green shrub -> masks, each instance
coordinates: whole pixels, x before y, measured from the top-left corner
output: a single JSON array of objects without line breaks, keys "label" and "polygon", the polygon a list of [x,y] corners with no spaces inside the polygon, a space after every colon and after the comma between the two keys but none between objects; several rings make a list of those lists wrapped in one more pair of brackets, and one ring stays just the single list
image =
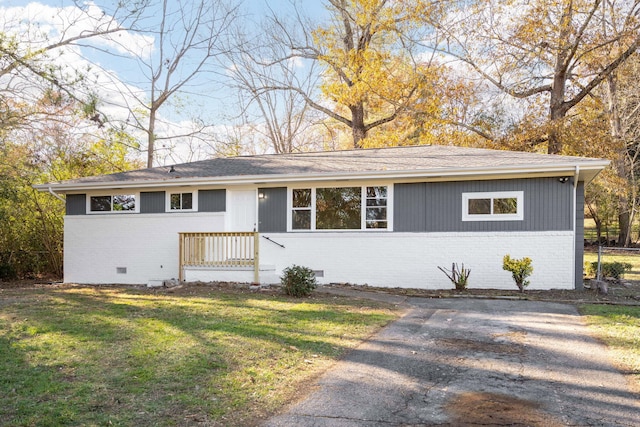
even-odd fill
[{"label": "green shrub", "polygon": [[530,283],[527,279],[533,272],[532,260],[528,257],[525,257],[521,259],[512,259],[508,254],[503,257],[503,270],[510,271],[515,282],[521,293],[525,291],[524,290]]},{"label": "green shrub", "polygon": [[313,290],[317,287],[317,283],[315,273],[310,268],[294,265],[284,269],[281,279],[281,283],[286,294],[295,297],[302,297],[310,295]]},{"label": "green shrub", "polygon": [[6,263],[1,263],[0,261],[0,280],[13,280],[17,278],[17,273],[13,265]]},{"label": "green shrub", "polygon": [[[601,274],[602,278],[607,278],[620,279],[620,277],[631,270],[633,266],[629,263],[624,263],[615,261],[617,262],[601,262]],[[585,262],[585,268],[587,275],[596,277],[597,272],[597,268],[598,262],[597,261],[593,262]]]}]

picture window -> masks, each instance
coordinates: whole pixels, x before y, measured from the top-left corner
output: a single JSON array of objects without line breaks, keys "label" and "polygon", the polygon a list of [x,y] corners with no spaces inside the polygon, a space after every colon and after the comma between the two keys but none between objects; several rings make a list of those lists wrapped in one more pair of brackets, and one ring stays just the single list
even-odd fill
[{"label": "picture window", "polygon": [[291,194],[291,230],[350,230],[375,229],[384,230],[388,229],[388,186],[353,186],[351,187],[327,187],[292,189]]}]

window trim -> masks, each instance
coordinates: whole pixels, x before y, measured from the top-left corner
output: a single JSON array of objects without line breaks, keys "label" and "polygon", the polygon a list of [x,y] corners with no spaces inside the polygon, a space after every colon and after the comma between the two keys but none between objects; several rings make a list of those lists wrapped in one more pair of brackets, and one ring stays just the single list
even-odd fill
[{"label": "window trim", "polygon": [[[168,213],[193,212],[198,212],[198,190],[183,190],[179,189],[171,192],[170,190],[165,191],[165,212]],[[174,194],[183,194],[186,193],[192,193],[192,209],[171,209],[171,196]]]},{"label": "window trim", "polygon": [[[288,217],[290,217],[290,221],[288,218],[288,227],[292,231],[296,231],[300,232],[305,231],[310,231],[315,229],[316,218],[313,214],[315,211],[315,188],[305,187],[300,188],[292,188],[288,191],[288,195],[290,195],[290,203],[291,207],[288,210]],[[310,190],[310,206],[298,207],[294,206],[293,201],[294,200],[293,193],[296,190]],[[310,228],[293,228],[293,213],[297,211],[304,212],[309,212],[310,219],[309,224]]]},{"label": "window trim", "polygon": [[[316,233],[335,232],[389,232],[393,231],[393,183],[375,183],[357,184],[343,183],[337,184],[333,183],[329,183],[325,185],[310,185],[307,183],[300,183],[300,185],[290,186],[287,189],[287,232],[299,233],[310,232]],[[319,188],[350,188],[357,187],[361,189],[361,220],[359,229],[316,229],[316,190]],[[387,228],[366,228],[367,219],[366,218],[367,201],[366,192],[367,187],[387,187],[386,207],[387,220]],[[294,229],[292,221],[293,211],[293,190],[299,190],[302,189],[311,189],[311,225],[309,229]]]},{"label": "window trim", "polygon": [[[498,191],[494,192],[468,192],[462,193],[462,221],[520,221],[524,220],[524,202],[523,191]],[[515,214],[496,214],[492,213],[488,214],[471,214],[468,212],[469,204],[469,200],[480,199],[491,199],[491,209],[493,209],[493,200],[501,198],[516,198],[516,202],[517,210]]]},{"label": "window trim", "polygon": [[[110,193],[104,193],[86,194],[86,210],[87,214],[92,215],[118,214],[119,215],[124,214],[128,214],[139,213],[140,205],[140,192],[112,192]],[[113,200],[114,196],[135,196],[135,208],[132,210],[113,210]],[[95,197],[111,197],[111,209],[107,211],[95,211],[91,209],[91,200]]]}]

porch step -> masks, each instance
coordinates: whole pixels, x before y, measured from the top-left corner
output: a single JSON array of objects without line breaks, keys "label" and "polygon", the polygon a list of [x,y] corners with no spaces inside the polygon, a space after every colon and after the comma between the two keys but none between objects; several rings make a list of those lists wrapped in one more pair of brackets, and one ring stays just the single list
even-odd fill
[{"label": "porch step", "polygon": [[[189,281],[216,282],[214,281],[227,282],[254,283],[254,269],[250,267],[235,267],[231,268],[211,267],[192,267],[184,266],[184,280]],[[274,265],[261,265],[259,269],[259,278],[260,284],[275,284],[280,283],[280,278],[276,273]]]}]

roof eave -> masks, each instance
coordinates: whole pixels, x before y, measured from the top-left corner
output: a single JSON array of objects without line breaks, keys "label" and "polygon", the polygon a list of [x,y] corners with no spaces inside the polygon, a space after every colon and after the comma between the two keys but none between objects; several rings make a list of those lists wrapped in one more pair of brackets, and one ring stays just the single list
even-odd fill
[{"label": "roof eave", "polygon": [[603,169],[610,163],[606,160],[590,160],[585,162],[550,165],[535,165],[502,166],[474,168],[443,168],[423,170],[401,171],[396,170],[368,172],[349,172],[294,174],[255,175],[187,178],[179,178],[155,180],[112,181],[79,183],[50,183],[33,186],[40,191],[48,191],[52,190],[62,193],[108,189],[172,187],[202,185],[239,185],[256,184],[263,185],[277,183],[308,181],[314,182],[321,181],[378,179],[399,179],[435,181],[465,180],[480,179],[501,179],[567,175],[574,176],[579,170],[579,180],[588,183]]}]

